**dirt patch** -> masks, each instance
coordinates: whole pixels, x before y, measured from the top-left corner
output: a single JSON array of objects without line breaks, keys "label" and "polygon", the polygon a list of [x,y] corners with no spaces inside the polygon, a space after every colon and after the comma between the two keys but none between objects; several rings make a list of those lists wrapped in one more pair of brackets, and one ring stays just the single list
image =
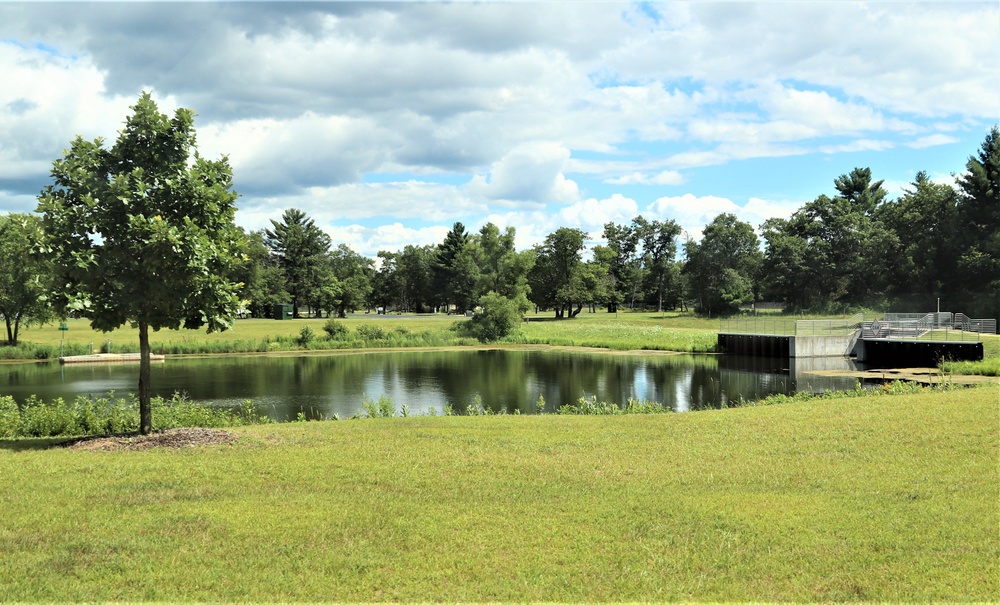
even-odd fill
[{"label": "dirt patch", "polygon": [[142,450],[157,448],[171,448],[175,449],[210,446],[231,445],[239,440],[239,436],[224,430],[204,428],[178,428],[145,435],[129,435],[105,437],[87,437],[64,444],[68,449],[99,451]]}]

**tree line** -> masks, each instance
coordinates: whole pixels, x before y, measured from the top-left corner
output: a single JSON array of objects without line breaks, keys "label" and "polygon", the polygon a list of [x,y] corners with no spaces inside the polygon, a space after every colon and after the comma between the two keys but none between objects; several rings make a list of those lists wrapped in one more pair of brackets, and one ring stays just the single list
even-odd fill
[{"label": "tree line", "polygon": [[[922,311],[934,309],[938,297],[957,310],[985,317],[1000,317],[1000,134],[993,127],[954,185],[933,182],[921,171],[902,195],[893,200],[867,167],[834,178],[832,195],[822,194],[785,219],[768,219],[758,229],[728,213],[720,214],[704,227],[702,239],[679,242],[683,231],[674,220],[649,220],[640,215],[627,224],[606,223],[601,234],[603,243],[588,246],[589,234],[574,228],[560,227],[530,249],[515,249],[515,228],[487,224],[474,233],[457,221],[440,243],[379,252],[376,259],[364,257],[344,244],[334,246],[331,238],[300,209],[288,209],[265,230],[228,232],[237,261],[226,265],[226,279],[236,284],[243,314],[268,318],[276,304],[291,304],[295,315],[343,316],[355,310],[426,313],[467,311],[502,306],[505,313],[522,314],[531,308],[571,319],[585,309],[689,309],[712,316],[730,314],[759,301],[778,303],[791,312],[844,312],[858,308]],[[42,219],[34,214],[0,215],[0,315],[4,318],[8,343],[17,343],[19,326],[53,319],[51,260]]]}]

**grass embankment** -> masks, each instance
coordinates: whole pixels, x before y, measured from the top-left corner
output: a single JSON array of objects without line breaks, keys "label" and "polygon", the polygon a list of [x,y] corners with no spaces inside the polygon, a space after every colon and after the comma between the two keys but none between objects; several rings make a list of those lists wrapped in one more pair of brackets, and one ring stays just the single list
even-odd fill
[{"label": "grass embankment", "polygon": [[998,441],[997,420],[1000,389],[980,388],[898,396],[829,400],[703,413],[605,417],[545,416],[447,417],[267,425],[238,429],[245,439],[235,446],[180,451],[102,452],[37,449],[44,441],[0,442],[0,601],[412,601],[848,600],[897,601],[995,601],[1000,598],[997,539]]},{"label": "grass embankment", "polygon": [[[153,353],[173,355],[186,354],[190,355],[281,352],[316,348],[339,349],[373,347],[414,347],[466,345],[476,343],[474,339],[462,337],[451,329],[459,317],[442,315],[437,316],[401,316],[393,318],[353,318],[337,321],[348,327],[347,333],[336,340],[329,339],[322,328],[328,319],[301,319],[289,321],[262,319],[237,320],[232,330],[209,334],[202,330],[160,330],[149,335]],[[60,332],[57,323],[23,329],[19,347],[0,347],[0,358],[42,359],[58,357],[61,346],[66,356],[100,351],[110,342],[110,351],[118,353],[138,352],[138,330],[130,327],[119,328],[107,334],[91,329],[87,320],[69,320],[66,332]],[[304,347],[300,341],[303,328],[308,328],[313,334],[313,341]]]},{"label": "grass embankment", "polygon": [[[231,331],[210,334],[195,330],[162,330],[150,336],[153,352],[164,354],[196,354],[274,352],[307,349],[320,349],[455,346],[479,344],[473,339],[461,336],[452,328],[465,317],[441,315],[402,315],[398,316],[355,316],[336,321],[346,327],[346,334],[335,339],[329,339],[323,329],[326,319],[301,319],[290,321],[259,319],[238,320]],[[607,348],[615,350],[664,350],[686,352],[710,352],[715,350],[719,321],[678,313],[626,313],[614,314],[585,312],[571,320],[554,321],[550,314],[531,315],[519,332],[503,342],[507,344],[539,344]],[[135,328],[124,327],[108,333],[93,331],[86,320],[69,320],[67,332],[60,332],[57,323],[22,329],[22,345],[16,348],[0,347],[0,358],[53,358],[59,354],[61,339],[65,355],[88,353],[91,345],[96,353],[109,340],[113,352],[136,352],[138,348],[138,332]],[[307,326],[316,337],[308,346],[302,347],[298,337]]]}]

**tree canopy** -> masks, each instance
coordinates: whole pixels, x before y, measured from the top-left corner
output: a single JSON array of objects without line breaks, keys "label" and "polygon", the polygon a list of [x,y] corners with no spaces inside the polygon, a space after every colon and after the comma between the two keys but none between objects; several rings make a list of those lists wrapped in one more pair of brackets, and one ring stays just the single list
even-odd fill
[{"label": "tree canopy", "polygon": [[22,214],[0,215],[0,316],[4,319],[8,344],[17,346],[20,327],[44,322],[51,318],[52,310],[49,300],[49,291],[51,287],[51,264],[41,251],[44,236],[41,221],[37,216]]},{"label": "tree canopy", "polygon": [[330,237],[319,228],[312,219],[299,209],[291,208],[284,212],[281,221],[271,220],[272,228],[264,231],[266,245],[277,255],[293,308],[293,316],[298,317],[303,303],[316,302],[322,296],[321,289],[331,274],[325,271],[324,258],[330,249],[331,243]]},{"label": "tree canopy", "polygon": [[106,332],[128,323],[139,329],[141,360],[138,392],[140,404],[140,431],[145,434],[151,431],[149,344],[149,330],[207,327],[209,331],[229,329],[239,306],[238,286],[227,278],[234,273],[242,233],[234,224],[236,193],[232,188],[232,173],[226,157],[210,161],[197,154],[193,110],[179,108],[172,118],[160,113],[149,93],[141,94],[114,145],[106,149],[102,139],[87,141],[77,136],[62,158],[53,161],[52,182],[40,194],[38,210],[42,215],[55,274],[52,296],[56,308],[62,313],[73,312],[90,319],[92,327]]}]

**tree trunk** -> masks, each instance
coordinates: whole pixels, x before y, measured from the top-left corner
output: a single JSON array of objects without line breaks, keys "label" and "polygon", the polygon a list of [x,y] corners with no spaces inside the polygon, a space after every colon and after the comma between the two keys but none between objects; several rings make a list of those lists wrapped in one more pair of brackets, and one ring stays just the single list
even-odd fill
[{"label": "tree trunk", "polygon": [[140,321],[138,325],[140,346],[140,366],[138,392],[140,416],[139,432],[143,435],[149,434],[152,429],[150,386],[150,349],[148,329],[148,324]]},{"label": "tree trunk", "polygon": [[12,326],[10,318],[5,317],[5,322],[7,330],[7,340],[10,345],[15,346],[17,344],[12,330]]}]

